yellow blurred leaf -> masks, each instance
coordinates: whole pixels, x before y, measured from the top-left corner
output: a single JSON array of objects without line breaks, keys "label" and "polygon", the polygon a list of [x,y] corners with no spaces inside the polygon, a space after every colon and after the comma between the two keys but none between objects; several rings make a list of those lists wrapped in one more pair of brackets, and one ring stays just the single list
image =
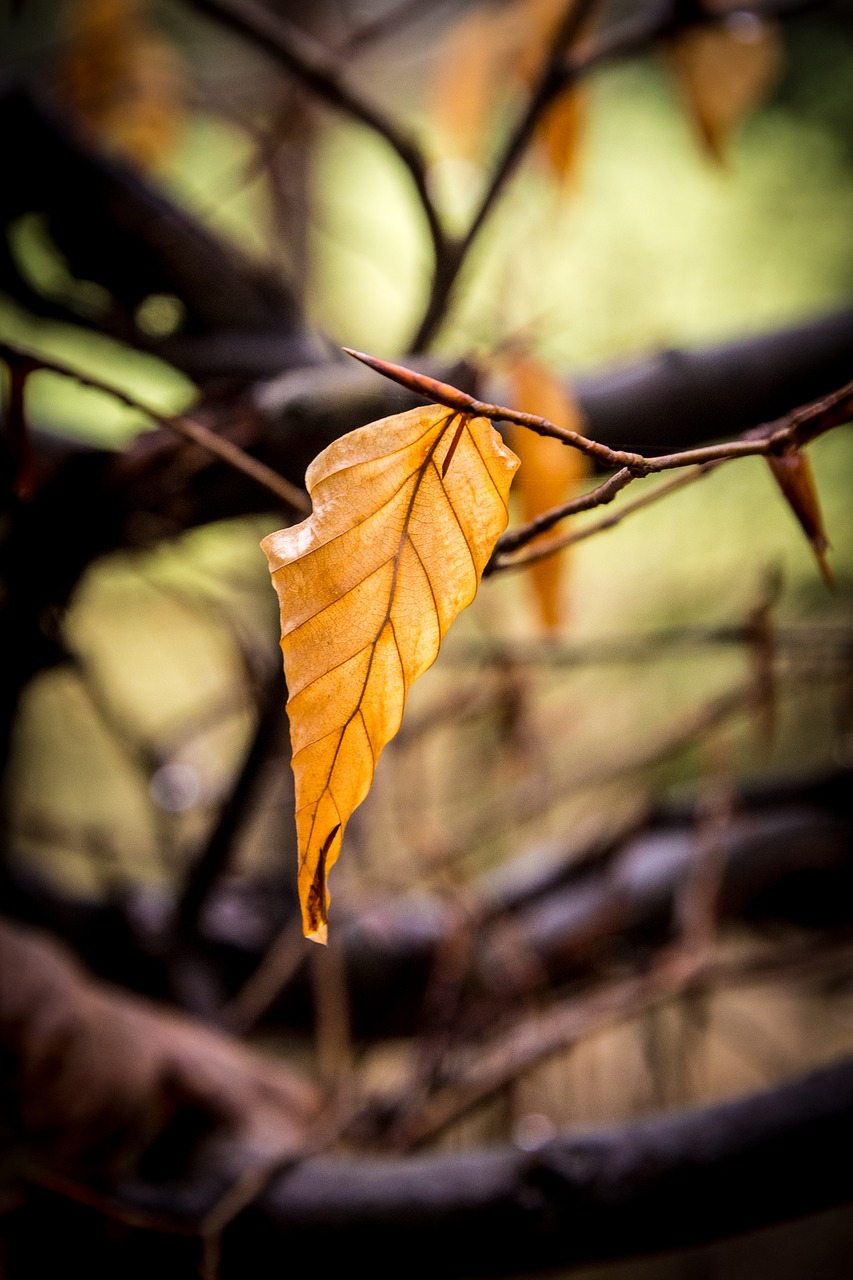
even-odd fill
[{"label": "yellow blurred leaf", "polygon": [[465,15],[452,29],[442,51],[432,92],[433,106],[431,114],[444,145],[454,157],[474,162],[481,161],[485,147],[485,137],[494,102],[505,86],[507,68],[518,42],[518,25],[513,6],[497,12],[491,7],[478,6]]},{"label": "yellow blurred leaf", "polygon": [[[498,10],[492,5],[476,7],[453,27],[440,60],[433,95],[433,118],[446,146],[455,157],[480,163],[486,149],[486,135],[495,104],[506,100],[507,81],[529,90],[541,71],[547,52],[566,11],[566,0],[519,0]],[[557,97],[544,112],[534,132],[533,145],[564,192],[569,189],[576,168],[585,117],[585,92],[577,85]]]},{"label": "yellow blurred leaf", "polygon": [[[510,425],[508,438],[522,465],[517,486],[524,519],[531,520],[567,500],[588,473],[589,463],[585,455],[553,438],[540,436],[520,426]],[[514,359],[508,371],[508,394],[513,407],[547,418],[559,426],[583,433],[584,425],[580,410],[563,385],[547,367],[528,357]],[[566,553],[562,552],[533,563],[529,569],[542,623],[549,632],[558,629],[563,619],[562,605],[568,562]]]},{"label": "yellow blurred leaf", "polygon": [[768,464],[775,479],[807,538],[812,548],[822,575],[829,586],[834,586],[834,578],[826,557],[826,552],[830,545],[825,529],[818,491],[810,461],[805,453],[799,451],[778,456],[768,456]]},{"label": "yellow blurred leaf", "polygon": [[782,62],[782,41],[776,24],[749,13],[733,13],[720,25],[692,27],[678,34],[668,47],[668,58],[702,145],[708,155],[719,163],[723,162],[725,145],[738,124],[763,100],[778,77]]},{"label": "yellow blurred leaf", "polygon": [[58,72],[59,85],[77,115],[108,144],[146,169],[154,166],[167,156],[175,144],[184,113],[181,67],[176,51],[147,23],[142,0],[75,0],[69,7],[68,48]]},{"label": "yellow blurred leaf", "polygon": [[507,520],[508,491],[518,462],[487,420],[432,405],[383,419],[338,439],[314,460],[305,478],[315,509],[306,521],[268,536],[263,543],[280,602],[284,664],[288,687],[300,861],[299,884],[306,936],[326,941],[328,896],[325,878],[338,856],[347,820],[368,793],[381,750],[399,729],[409,685],[432,664],[451,620],[473,600],[484,567]]},{"label": "yellow blurred leaf", "polygon": [[577,172],[587,115],[587,97],[582,86],[575,85],[557,97],[544,114],[537,127],[536,138],[540,153],[548,170],[557,183],[559,192],[565,194],[572,190]]}]

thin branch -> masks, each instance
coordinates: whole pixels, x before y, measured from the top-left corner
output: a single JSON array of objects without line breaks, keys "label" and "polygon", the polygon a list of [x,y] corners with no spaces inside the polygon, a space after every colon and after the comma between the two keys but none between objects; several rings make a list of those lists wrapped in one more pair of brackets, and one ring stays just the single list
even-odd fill
[{"label": "thin branch", "polygon": [[401,0],[394,8],[367,19],[350,33],[339,47],[339,55],[357,56],[366,48],[393,36],[412,22],[435,9],[434,0]]},{"label": "thin branch", "polygon": [[[577,0],[557,34],[539,80],[533,88],[527,105],[509,136],[495,165],[491,178],[466,232],[436,271],[426,309],[410,347],[413,352],[423,351],[430,345],[446,315],[457,280],[469,253],[523,156],[546,109],[560,95],[602,64],[641,53],[658,40],[690,26],[723,21],[727,13],[699,5],[679,5],[670,0],[657,0],[638,15],[620,23],[577,49],[573,55],[565,53],[584,25],[597,0]],[[743,5],[743,11],[762,17],[773,17],[809,7],[817,0],[779,0],[779,3]]]},{"label": "thin branch", "polygon": [[566,428],[562,428],[546,418],[509,407],[483,402],[453,387],[406,368],[345,347],[345,352],[383,375],[426,398],[464,414],[520,424],[541,435],[554,438],[581,451],[602,466],[616,470],[616,474],[590,492],[547,512],[501,538],[498,549],[504,554],[525,545],[569,515],[607,503],[634,480],[652,474],[693,466],[703,466],[749,456],[781,456],[794,451],[853,417],[853,382],[807,405],[799,407],[775,421],[757,427],[732,440],[651,458],[637,453],[613,449]]},{"label": "thin branch", "polygon": [[217,434],[185,414],[166,415],[145,404],[118,387],[53,359],[4,341],[0,341],[0,358],[11,367],[24,365],[35,371],[50,372],[70,379],[80,385],[107,395],[128,407],[143,414],[158,425],[179,435],[205,449],[268,490],[278,499],[300,511],[310,514],[311,504],[306,493],[272,469],[253,457],[231,441]]},{"label": "thin branch", "polygon": [[608,504],[636,478],[628,468],[624,467],[591,490],[569,500],[565,503],[544,513],[533,520],[503,535],[499,540],[496,550],[502,554],[510,552],[536,538],[567,517]]},{"label": "thin branch", "polygon": [[542,1012],[522,1016],[509,1028],[498,1032],[491,1040],[461,1049],[442,1086],[419,1111],[409,1115],[407,1131],[409,1149],[435,1137],[474,1107],[558,1052],[562,1052],[604,1029],[637,1016],[681,996],[755,981],[792,980],[802,965],[802,977],[848,974],[853,956],[853,948],[849,935],[815,945],[796,943],[769,958],[761,946],[754,953],[728,960],[703,952],[699,955],[681,945],[662,952],[649,972],[609,982],[587,994],[559,1002]]},{"label": "thin branch", "polygon": [[446,314],[450,297],[462,267],[473,245],[530,142],[538,123],[549,105],[567,84],[564,69],[565,51],[576,37],[596,5],[597,0],[570,0],[565,15],[553,37],[537,82],[534,86],[525,109],[508,139],[497,161],[487,188],[465,234],[454,245],[451,253],[437,263],[431,291],[424,314],[409,348],[415,352],[424,350],[430,343]]},{"label": "thin branch", "polygon": [[381,137],[396,154],[410,175],[427,223],[437,262],[443,260],[448,248],[447,236],[429,191],[426,161],[416,141],[378,107],[365,98],[342,78],[337,58],[302,30],[251,0],[188,0],[195,8],[217,19],[264,50],[325,103],[365,126]]},{"label": "thin branch", "polygon": [[286,697],[282,670],[277,662],[275,672],[262,696],[257,722],[246,754],[206,845],[190,868],[176,904],[173,932],[175,945],[179,950],[196,939],[200,917],[215,885],[232,863],[236,841],[251,811],[258,787],[260,775],[280,734]]},{"label": "thin branch", "polygon": [[238,1035],[246,1035],[270,1008],[307,959],[308,945],[302,931],[301,921],[294,919],[284,925],[252,973],[229,1002],[221,1009],[218,1020],[220,1025]]},{"label": "thin branch", "polygon": [[[637,511],[655,503],[672,492],[688,486],[717,468],[720,463],[706,463],[693,470],[678,476],[654,490],[626,504],[619,510],[580,529],[557,535],[551,539],[538,542],[517,556],[505,560],[500,557],[507,552],[500,539],[492,561],[486,568],[484,575],[524,568],[543,559],[569,546],[617,526],[625,519]],[[576,510],[590,508],[576,508],[565,514],[575,514]],[[593,490],[584,497],[590,497],[599,490]]]}]

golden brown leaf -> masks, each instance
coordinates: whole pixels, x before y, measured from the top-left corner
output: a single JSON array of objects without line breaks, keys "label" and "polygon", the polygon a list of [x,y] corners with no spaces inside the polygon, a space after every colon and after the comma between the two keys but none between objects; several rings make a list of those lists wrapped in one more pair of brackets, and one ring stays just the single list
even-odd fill
[{"label": "golden brown leaf", "polygon": [[515,5],[497,12],[491,7],[476,6],[452,28],[438,63],[436,78],[432,93],[433,103],[432,115],[444,145],[452,156],[474,162],[482,159],[487,126],[499,88],[505,82],[507,68],[518,39]]},{"label": "golden brown leaf", "polygon": [[60,87],[77,114],[109,144],[147,169],[155,165],[171,152],[184,113],[180,66],[175,50],[148,25],[141,0],[79,0],[69,8],[70,22],[67,52],[59,70]]},{"label": "golden brown leaf", "polygon": [[[454,156],[474,162],[483,160],[488,125],[496,102],[506,98],[507,81],[529,91],[541,71],[550,44],[565,13],[565,0],[520,0],[497,11],[493,5],[474,7],[452,30],[439,64],[434,93],[433,117],[446,146]],[[586,98],[582,87],[576,85],[557,97],[544,112],[534,132],[533,145],[564,193],[570,189],[577,163],[585,118]]]},{"label": "golden brown leaf", "polygon": [[669,61],[704,149],[717,162],[723,162],[725,145],[736,127],[749,112],[759,105],[779,75],[782,58],[782,45],[777,26],[752,14],[734,14],[720,25],[694,27],[681,32],[670,44],[668,52]]},{"label": "golden brown leaf", "polygon": [[507,495],[518,462],[486,419],[457,414],[443,407],[428,406],[377,421],[334,442],[312,462],[305,479],[315,505],[312,516],[297,526],[274,533],[263,541],[281,606],[282,646],[288,687],[300,861],[299,884],[306,936],[326,940],[328,895],[325,878],[337,858],[348,819],[367,794],[380,753],[399,727],[409,686],[435,661],[442,638],[454,617],[473,600],[485,564],[507,521]]},{"label": "golden brown leaf", "polygon": [[[518,491],[525,520],[530,520],[565,501],[575,490],[580,480],[588,473],[589,465],[585,455],[553,438],[540,436],[522,427],[511,426],[508,439],[523,464],[519,476]],[[513,407],[545,417],[562,427],[583,433],[584,424],[578,407],[563,385],[546,366],[528,357],[515,359],[508,372],[508,391]],[[557,630],[563,620],[562,599],[568,562],[565,551],[536,562],[529,569],[541,619],[547,631]]]},{"label": "golden brown leaf", "polygon": [[769,456],[768,461],[771,471],[811,546],[822,575],[829,586],[834,586],[834,578],[826,557],[826,552],[830,545],[825,529],[818,491],[810,461],[805,453],[799,451],[781,456]]},{"label": "golden brown leaf", "polygon": [[556,182],[559,193],[564,195],[572,191],[577,173],[587,114],[587,98],[582,85],[576,85],[559,95],[545,112],[537,127],[536,136],[539,151],[549,172]]}]

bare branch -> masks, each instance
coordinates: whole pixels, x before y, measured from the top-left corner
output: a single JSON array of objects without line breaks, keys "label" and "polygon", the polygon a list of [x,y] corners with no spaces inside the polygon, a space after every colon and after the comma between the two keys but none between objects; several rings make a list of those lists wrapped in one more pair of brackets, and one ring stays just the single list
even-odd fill
[{"label": "bare branch", "polygon": [[96,390],[143,414],[154,422],[198,445],[257,482],[281,500],[300,511],[308,513],[312,507],[306,493],[232,442],[185,414],[166,415],[143,403],[123,390],[94,376],[86,374],[63,363],[0,340],[0,358],[11,366],[23,365],[33,371],[46,371],[71,379],[80,385]]},{"label": "bare branch", "polygon": [[447,250],[447,237],[429,191],[426,161],[416,141],[378,107],[359,94],[341,75],[338,59],[305,33],[276,14],[249,0],[188,0],[195,8],[215,18],[262,48],[325,103],[370,129],[384,140],[403,163],[411,178],[427,223],[437,262],[443,258]]},{"label": "bare branch", "polygon": [[[582,528],[558,535],[551,539],[539,542],[522,553],[505,560],[501,556],[503,549],[500,543],[495,557],[485,571],[490,574],[524,568],[543,559],[569,546],[584,540],[598,533],[614,528],[633,513],[655,503],[672,492],[689,485],[716,469],[719,463],[707,463],[691,471],[687,472],[630,502],[614,513]],[[574,510],[565,514],[575,514]]]},{"label": "bare branch", "polygon": [[522,425],[543,436],[550,436],[578,449],[604,467],[618,468],[614,475],[591,491],[543,514],[520,528],[503,535],[498,544],[499,552],[504,554],[528,543],[568,516],[609,502],[633,480],[652,474],[692,466],[706,466],[748,456],[778,456],[795,451],[822,434],[847,421],[853,416],[853,382],[807,405],[797,408],[778,420],[752,429],[733,440],[655,457],[614,449],[557,425],[542,417],[507,407],[484,402],[445,384],[397,365],[344,347],[346,352],[378,372],[423,396],[460,412]]},{"label": "bare branch", "polygon": [[[542,115],[555,98],[603,64],[644,52],[659,40],[689,26],[724,20],[725,12],[701,5],[679,5],[671,0],[654,0],[647,8],[579,47],[574,54],[567,52],[594,7],[596,0],[576,0],[556,35],[539,80],[533,89],[525,109],[511,132],[495,165],[490,181],[466,232],[437,266],[431,291],[423,317],[411,344],[411,351],[420,352],[430,345],[446,315],[459,274],[468,255],[524,154]],[[780,0],[780,3],[743,5],[743,11],[766,17],[786,14],[810,6],[816,0]]]}]

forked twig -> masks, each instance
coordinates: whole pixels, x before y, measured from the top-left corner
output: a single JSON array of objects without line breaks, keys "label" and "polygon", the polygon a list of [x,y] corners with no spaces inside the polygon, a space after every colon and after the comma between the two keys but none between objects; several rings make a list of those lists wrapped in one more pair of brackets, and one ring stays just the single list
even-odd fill
[{"label": "forked twig", "polygon": [[495,552],[503,556],[526,545],[570,515],[604,505],[635,480],[653,474],[689,467],[706,467],[744,457],[788,455],[853,417],[853,381],[818,400],[797,408],[777,420],[752,429],[729,441],[652,457],[633,452],[614,449],[554,423],[544,417],[505,406],[483,402],[451,386],[404,367],[345,347],[344,351],[376,371],[425,398],[465,414],[514,423],[578,449],[614,474],[590,491],[501,536]]},{"label": "forked twig", "polygon": [[23,364],[34,372],[45,371],[70,379],[80,385],[107,395],[129,408],[142,413],[150,420],[196,444],[267,489],[277,498],[300,511],[310,514],[311,504],[306,493],[274,470],[250,455],[239,446],[206,427],[186,414],[164,414],[110,383],[46,356],[5,341],[0,341],[0,359],[11,367]]}]

